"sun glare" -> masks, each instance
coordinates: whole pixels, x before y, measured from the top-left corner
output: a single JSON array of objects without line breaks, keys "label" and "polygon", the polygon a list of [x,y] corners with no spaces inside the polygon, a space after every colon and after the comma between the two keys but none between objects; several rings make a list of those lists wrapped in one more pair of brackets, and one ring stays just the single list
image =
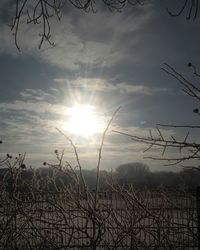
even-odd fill
[{"label": "sun glare", "polygon": [[94,107],[90,105],[76,105],[70,109],[70,115],[69,119],[67,123],[67,130],[72,134],[84,137],[88,137],[93,135],[97,133],[98,132],[100,127],[100,123],[98,121],[97,115],[96,115]]}]

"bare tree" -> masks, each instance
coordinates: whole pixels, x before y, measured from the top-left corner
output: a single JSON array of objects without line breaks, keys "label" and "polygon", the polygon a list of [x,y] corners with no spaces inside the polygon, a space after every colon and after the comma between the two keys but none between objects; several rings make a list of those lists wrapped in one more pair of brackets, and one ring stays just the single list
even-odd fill
[{"label": "bare tree", "polygon": [[[149,132],[149,136],[145,137],[141,136],[137,136],[122,132],[118,131],[114,131],[114,132],[128,136],[133,140],[139,142],[149,145],[144,152],[146,152],[155,147],[159,147],[162,149],[162,153],[161,157],[145,157],[145,158],[167,162],[165,165],[173,165],[180,164],[194,160],[198,163],[196,166],[183,166],[187,168],[192,168],[200,170],[200,166],[198,162],[200,159],[200,142],[194,141],[189,140],[189,135],[191,130],[195,129],[200,130],[200,125],[190,124],[157,124],[156,135],[151,129]],[[198,85],[190,81],[185,77],[168,64],[165,63],[162,69],[166,73],[174,78],[180,83],[182,87],[182,91],[187,95],[200,102],[200,89]],[[188,131],[183,139],[181,140],[176,139],[175,136],[171,136],[171,138],[167,139],[162,132],[162,128],[167,128],[165,127],[172,128],[186,128]],[[192,63],[188,63],[188,68],[189,66],[192,70],[193,75],[196,79],[200,79],[200,75],[196,67]],[[166,156],[166,149],[176,149],[178,154],[175,158]],[[200,115],[199,109],[195,108],[193,111],[196,115]]]},{"label": "bare tree", "polygon": [[[46,42],[53,46],[55,45],[51,38],[51,26],[50,19],[55,18],[61,20],[64,11],[64,7],[69,4],[78,9],[87,12],[85,13],[91,12],[95,13],[97,11],[96,0],[38,0],[34,1],[30,0],[15,0],[15,12],[12,21],[11,25],[11,29],[15,38],[15,44],[18,50],[20,50],[20,47],[18,43],[18,32],[21,24],[26,17],[28,25],[32,23],[41,27],[41,33],[38,35],[41,37],[39,45],[39,50],[45,41]],[[111,11],[121,11],[126,5],[130,5],[134,6],[137,5],[142,5],[146,0],[122,0],[124,1],[118,0],[103,0],[99,2],[107,7]]]},{"label": "bare tree", "polygon": [[[15,9],[10,27],[13,32],[16,47],[20,51],[20,47],[18,43],[18,33],[20,27],[22,23],[26,20],[27,24],[35,24],[41,28],[40,36],[39,49],[42,47],[43,43],[47,42],[51,46],[56,46],[52,39],[52,26],[51,19],[54,18],[61,21],[66,6],[67,4],[71,5],[75,8],[86,13],[91,12],[95,13],[98,9],[98,5],[103,5],[107,7],[110,11],[115,11],[120,12],[127,6],[143,6],[148,0],[103,0],[99,1],[91,0],[38,0],[34,1],[30,0],[14,0],[14,9]],[[186,19],[189,20],[191,19],[196,20],[198,16],[199,12],[199,0],[185,0],[184,3],[181,3],[180,9],[175,10],[167,7],[167,11],[169,15],[175,17],[183,15],[186,13]]]}]

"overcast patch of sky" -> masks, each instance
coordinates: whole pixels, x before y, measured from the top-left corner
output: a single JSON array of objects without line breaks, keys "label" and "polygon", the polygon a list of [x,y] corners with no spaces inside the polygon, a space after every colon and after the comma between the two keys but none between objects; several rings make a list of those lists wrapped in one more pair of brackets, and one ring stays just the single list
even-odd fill
[{"label": "overcast patch of sky", "polygon": [[[45,141],[57,139],[55,131],[53,133],[53,125],[63,126],[62,115],[67,106],[72,104],[72,100],[75,95],[71,95],[70,91],[77,89],[77,94],[84,91],[83,100],[87,100],[89,96],[93,102],[111,113],[117,106],[123,106],[117,118],[117,123],[120,130],[132,126],[146,128],[152,127],[158,122],[170,122],[180,123],[185,122],[197,122],[196,116],[191,112],[196,104],[181,94],[179,85],[160,70],[163,62],[168,62],[190,77],[186,64],[192,59],[194,63],[198,61],[199,50],[198,46],[200,38],[197,24],[186,22],[183,18],[173,19],[168,16],[164,8],[164,3],[148,4],[145,8],[128,8],[121,13],[99,12],[95,14],[86,14],[76,10],[68,11],[61,22],[54,22],[52,27],[53,37],[58,46],[50,49],[37,50],[38,40],[38,29],[34,26],[24,26],[20,34],[19,40],[23,53],[18,53],[14,45],[13,37],[5,22],[1,23],[2,35],[0,39],[0,71],[1,75],[0,84],[1,96],[0,111],[4,118],[1,125],[13,139],[21,134],[22,142],[26,137],[26,143],[33,142],[38,138],[39,142],[45,144]],[[99,86],[93,83],[98,80]],[[103,20],[106,25],[101,25]],[[39,139],[42,135],[43,139]]]}]

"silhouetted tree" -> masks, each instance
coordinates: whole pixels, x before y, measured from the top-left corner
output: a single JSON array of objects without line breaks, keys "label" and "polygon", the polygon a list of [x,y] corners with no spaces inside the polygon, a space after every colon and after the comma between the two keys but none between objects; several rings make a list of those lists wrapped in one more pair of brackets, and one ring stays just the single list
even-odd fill
[{"label": "silhouetted tree", "polygon": [[119,184],[125,184],[123,183],[130,184],[134,184],[137,186],[146,186],[148,175],[150,171],[149,172],[149,168],[147,165],[137,162],[133,162],[129,163],[123,164],[117,167],[115,171],[116,178]]}]

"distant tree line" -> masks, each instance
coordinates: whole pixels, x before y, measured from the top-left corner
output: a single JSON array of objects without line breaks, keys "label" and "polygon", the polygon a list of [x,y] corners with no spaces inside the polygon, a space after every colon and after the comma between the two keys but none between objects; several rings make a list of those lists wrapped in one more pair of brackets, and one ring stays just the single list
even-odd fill
[{"label": "distant tree line", "polygon": [[143,187],[154,188],[161,186],[178,188],[179,187],[191,188],[195,188],[200,185],[200,171],[194,168],[188,168],[190,169],[184,168],[180,172],[164,171],[159,171],[151,172],[149,166],[138,162],[133,162],[118,166],[115,171],[114,175],[116,180],[118,184],[122,185],[127,184],[132,184],[136,187],[143,188]]},{"label": "distant tree line", "polygon": [[[200,172],[195,169],[183,169],[179,172],[165,171],[160,171],[152,172],[148,166],[144,164],[137,162],[131,162],[133,163],[128,163],[118,166],[112,173],[105,170],[100,170],[99,183],[100,191],[109,190],[112,181],[112,185],[129,186],[131,185],[135,188],[144,189],[142,188],[147,188],[151,189],[158,188],[162,186],[168,188],[177,188],[194,189],[199,186],[200,180]],[[45,192],[50,191],[54,192],[75,185],[75,178],[72,176],[76,174],[79,175],[78,171],[75,173],[64,173],[54,169],[50,167],[41,167],[37,169],[28,169],[24,168],[17,180],[18,180],[17,187],[17,191],[25,193],[29,192],[30,186],[35,186],[36,189]],[[12,193],[16,186],[16,183],[13,182],[13,178],[12,173],[5,168],[0,168],[0,185],[5,185],[6,190],[11,193]],[[84,169],[83,173],[87,187],[90,191],[95,190],[96,180],[96,170],[88,170]]]}]

